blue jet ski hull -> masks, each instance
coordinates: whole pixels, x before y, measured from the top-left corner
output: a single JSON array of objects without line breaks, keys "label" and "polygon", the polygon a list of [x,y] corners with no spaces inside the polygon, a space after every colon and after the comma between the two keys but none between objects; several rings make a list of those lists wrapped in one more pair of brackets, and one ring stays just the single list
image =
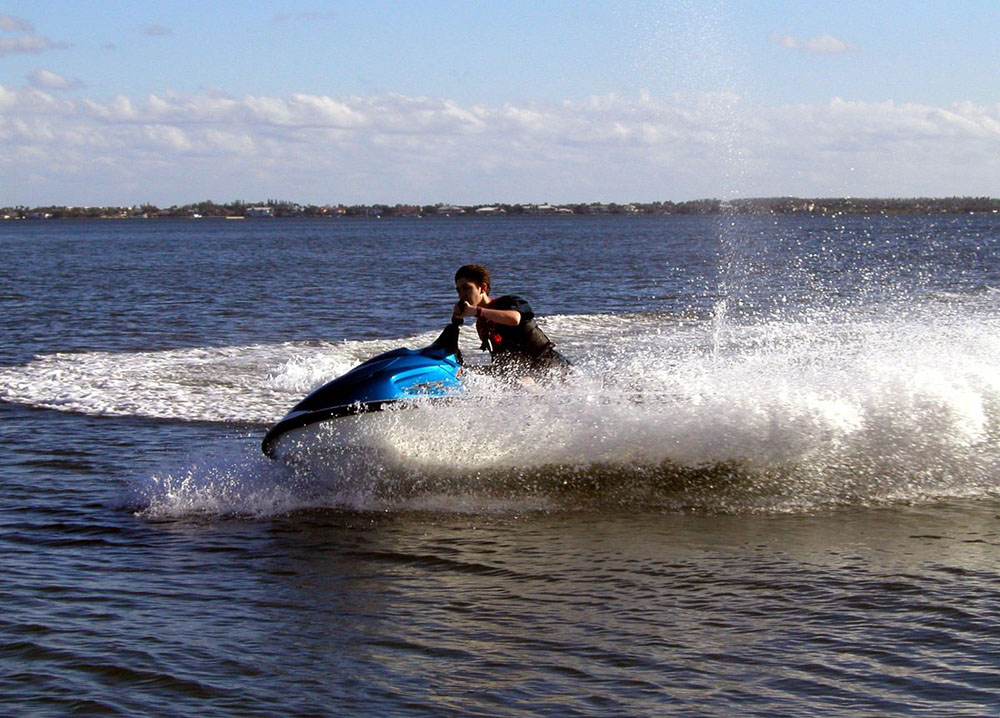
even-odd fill
[{"label": "blue jet ski hull", "polygon": [[459,325],[451,324],[433,344],[420,350],[396,349],[371,358],[343,375],[318,388],[293,407],[286,416],[269,430],[262,441],[262,452],[271,458],[276,458],[276,447],[282,436],[291,431],[339,417],[381,410],[396,403],[436,397],[442,398],[458,395],[463,389],[461,355],[457,345]]}]

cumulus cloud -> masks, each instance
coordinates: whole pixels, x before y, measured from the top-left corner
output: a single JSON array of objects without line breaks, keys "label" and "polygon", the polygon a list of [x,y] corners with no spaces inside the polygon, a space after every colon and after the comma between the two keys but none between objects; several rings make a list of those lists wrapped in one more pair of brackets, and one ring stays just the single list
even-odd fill
[{"label": "cumulus cloud", "polygon": [[82,87],[83,83],[78,79],[71,79],[46,69],[41,69],[31,73],[28,77],[29,83],[35,87],[42,89],[55,90],[67,90]]},{"label": "cumulus cloud", "polygon": [[839,54],[856,52],[857,48],[841,39],[831,35],[824,35],[806,39],[801,39],[791,35],[785,35],[777,33],[772,33],[771,38],[772,42],[786,49],[818,54]]},{"label": "cumulus cloud", "polygon": [[[635,99],[608,94],[578,102],[487,105],[466,105],[449,100],[398,95],[333,97],[313,94],[233,97],[219,93],[163,93],[134,97],[65,99],[42,88],[0,88],[0,135],[7,149],[0,159],[0,171],[18,187],[18,177],[50,177],[35,187],[40,196],[7,198],[29,204],[60,202],[59,182],[88,187],[96,196],[83,198],[94,204],[156,200],[163,203],[212,197],[267,196],[276,192],[311,202],[539,201],[637,200],[793,194],[806,196],[988,194],[1000,183],[1000,171],[993,160],[1000,152],[1000,107],[964,103],[946,107],[894,102],[872,103],[837,99],[821,104],[754,106],[729,93],[663,101],[645,92]],[[134,185],[137,196],[113,196]]]},{"label": "cumulus cloud", "polygon": [[20,33],[13,37],[0,37],[0,55],[41,53],[49,50],[67,48],[67,44],[54,41],[46,37],[35,34],[34,27],[26,21],[6,14],[0,14],[0,32]]},{"label": "cumulus cloud", "polygon": [[54,49],[61,49],[69,46],[64,43],[55,42],[46,37],[32,34],[26,34],[16,37],[0,37],[0,56],[11,54],[20,54],[39,53]]}]

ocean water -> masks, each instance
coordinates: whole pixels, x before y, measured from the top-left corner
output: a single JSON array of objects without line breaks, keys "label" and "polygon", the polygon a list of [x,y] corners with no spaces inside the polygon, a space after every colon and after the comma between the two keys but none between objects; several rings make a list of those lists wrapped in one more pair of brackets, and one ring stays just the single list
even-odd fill
[{"label": "ocean water", "polygon": [[[325,220],[8,222],[0,224],[0,529],[0,701],[5,715],[407,716],[868,715],[984,716],[1000,714],[1000,222],[996,215],[895,217],[613,217]],[[379,351],[429,344],[449,318],[454,268],[476,260],[492,267],[496,293],[517,293],[532,301],[544,329],[576,366],[568,382],[508,387],[474,376],[463,402],[334,422],[312,433],[305,458],[289,463],[265,459],[258,446],[266,429],[308,391]],[[468,326],[461,341],[469,362],[484,362]]]}]

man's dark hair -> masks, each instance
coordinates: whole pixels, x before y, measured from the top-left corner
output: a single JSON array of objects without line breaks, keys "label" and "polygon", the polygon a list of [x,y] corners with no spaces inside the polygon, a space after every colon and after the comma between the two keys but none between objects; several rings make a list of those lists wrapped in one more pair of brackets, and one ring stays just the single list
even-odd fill
[{"label": "man's dark hair", "polygon": [[487,292],[491,286],[491,279],[489,270],[485,266],[478,264],[471,264],[460,267],[455,274],[455,280],[456,284],[460,279],[468,279],[479,285],[483,284],[487,285]]}]

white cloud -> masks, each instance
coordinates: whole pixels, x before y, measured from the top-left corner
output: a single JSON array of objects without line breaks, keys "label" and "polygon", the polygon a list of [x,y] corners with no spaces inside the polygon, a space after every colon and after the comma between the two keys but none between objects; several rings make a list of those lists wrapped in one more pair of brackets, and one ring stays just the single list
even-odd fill
[{"label": "white cloud", "polygon": [[28,116],[55,117],[71,117],[76,114],[78,106],[73,101],[61,99],[47,92],[34,88],[17,89],[4,87],[0,94],[0,105],[11,119]]},{"label": "white cloud", "polygon": [[[835,99],[827,103],[759,107],[732,95],[706,95],[684,102],[659,100],[646,91],[636,99],[610,95],[557,104],[464,105],[448,100],[397,95],[337,98],[314,94],[232,97],[218,93],[162,93],[137,99],[122,95],[107,100],[63,98],[39,88],[16,89],[0,86],[1,133],[6,147],[0,166],[9,188],[28,188],[19,178],[50,177],[29,186],[35,197],[0,197],[0,204],[111,203],[153,200],[163,204],[209,198],[287,196],[309,202],[440,201],[616,201],[738,196],[921,195],[990,194],[1000,183],[1000,105],[958,104],[946,107],[891,102],[871,103]],[[86,187],[92,196],[61,197],[65,186]]]},{"label": "white cloud", "polygon": [[216,150],[225,154],[246,155],[252,155],[255,151],[255,143],[253,137],[247,132],[232,132],[221,130],[207,130],[204,135],[203,139],[209,151]]},{"label": "white cloud", "polygon": [[80,80],[67,78],[57,73],[44,69],[39,69],[28,76],[29,83],[40,89],[61,90],[66,90],[81,87],[83,84]]},{"label": "white cloud", "polygon": [[839,54],[857,52],[857,48],[841,39],[831,35],[824,35],[806,39],[801,39],[791,35],[785,35],[773,32],[770,37],[772,42],[786,49],[818,54]]},{"label": "white cloud", "polygon": [[855,48],[844,41],[831,35],[824,35],[807,40],[804,44],[804,48],[810,52],[824,54],[837,54],[855,51]]},{"label": "white cloud", "polygon": [[101,103],[88,99],[83,99],[80,104],[80,122],[87,122],[87,114],[99,120],[112,121],[132,121],[138,119],[138,113],[130,98],[119,94],[106,103]]},{"label": "white cloud", "polygon": [[36,35],[33,26],[26,21],[7,14],[0,14],[0,31],[18,34],[13,37],[0,37],[0,56],[15,54],[28,54],[39,53],[55,49],[62,49],[69,46],[65,43],[56,42],[46,37]]},{"label": "white cloud", "polygon": [[770,37],[772,42],[786,49],[794,50],[799,48],[799,42],[797,38],[789,35],[783,35],[776,33],[772,33]]},{"label": "white cloud", "polygon": [[0,37],[0,56],[11,54],[24,54],[39,53],[55,49],[61,49],[69,46],[64,43],[58,43],[53,41],[46,37],[32,34],[26,34],[15,37]]},{"label": "white cloud", "polygon": [[0,111],[5,111],[16,106],[20,102],[19,93],[17,90],[0,85]]},{"label": "white cloud", "polygon": [[193,149],[193,144],[187,133],[179,127],[167,125],[145,125],[142,132],[155,148],[165,151],[176,153],[183,153]]},{"label": "white cloud", "polygon": [[34,27],[26,21],[7,14],[0,14],[0,31],[34,33]]}]

